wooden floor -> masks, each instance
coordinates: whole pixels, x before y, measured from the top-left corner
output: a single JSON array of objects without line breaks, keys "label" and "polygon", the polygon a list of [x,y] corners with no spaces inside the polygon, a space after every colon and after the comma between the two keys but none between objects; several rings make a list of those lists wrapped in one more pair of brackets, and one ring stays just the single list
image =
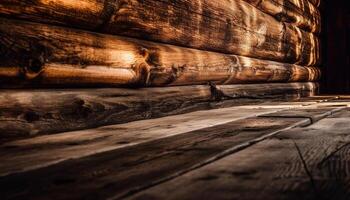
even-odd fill
[{"label": "wooden floor", "polygon": [[320,96],[288,102],[266,102],[257,104],[194,112],[185,114],[108,126],[93,129],[41,136],[2,143],[0,147],[0,199],[175,199],[286,199],[350,199],[350,108],[350,97]]}]

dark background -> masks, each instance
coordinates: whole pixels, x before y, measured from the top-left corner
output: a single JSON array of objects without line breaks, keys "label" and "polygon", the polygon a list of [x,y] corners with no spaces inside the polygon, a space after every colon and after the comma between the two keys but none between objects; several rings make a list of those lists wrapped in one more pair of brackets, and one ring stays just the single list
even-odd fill
[{"label": "dark background", "polygon": [[321,8],[322,20],[321,47],[322,45],[322,64],[321,69],[322,69],[321,92],[331,94],[350,94],[350,0],[322,0]]}]

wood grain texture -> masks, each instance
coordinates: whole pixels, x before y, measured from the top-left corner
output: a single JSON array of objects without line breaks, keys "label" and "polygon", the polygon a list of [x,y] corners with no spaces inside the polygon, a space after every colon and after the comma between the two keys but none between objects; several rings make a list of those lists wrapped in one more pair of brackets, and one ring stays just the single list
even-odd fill
[{"label": "wood grain texture", "polygon": [[295,65],[262,60],[245,57],[198,50],[150,42],[129,38],[91,33],[78,30],[13,20],[1,19],[0,24],[0,51],[3,56],[0,59],[0,87],[15,87],[34,86],[38,87],[59,86],[130,86],[162,86],[206,84],[210,81],[220,84],[268,82],[291,82],[316,81],[321,76],[318,68]]},{"label": "wood grain texture", "polygon": [[[282,102],[270,102],[269,106],[258,103],[256,105],[234,106],[230,107],[199,111],[183,114],[152,119],[142,120],[121,124],[98,127],[98,128],[66,132],[12,141],[0,145],[1,150],[0,157],[3,162],[0,168],[0,176],[29,171],[46,167],[72,159],[78,159],[107,152],[128,148],[152,141],[158,141],[167,138],[174,138],[176,136],[193,132],[200,132],[204,129],[211,129],[208,127],[217,127],[229,123],[239,127],[243,120],[248,118],[288,109],[292,109],[298,107],[302,107],[303,103],[288,105],[277,105]],[[272,118],[264,121],[254,120],[245,120],[245,124],[253,123],[262,124],[262,122],[270,122],[269,126],[280,124],[284,124],[284,122],[274,123]],[[293,121],[286,120],[286,123]],[[235,123],[232,122],[239,121]]]},{"label": "wood grain texture", "polygon": [[[272,131],[268,129],[287,123],[296,122],[300,118],[315,118],[314,122],[322,115],[336,106],[344,106],[341,104],[337,104],[333,102],[319,102],[316,97],[310,97],[308,98],[302,98],[295,101],[269,101],[257,102],[253,105],[233,106],[231,107],[208,110],[197,111],[184,114],[131,122],[122,124],[98,127],[98,128],[47,135],[4,143],[0,145],[1,150],[0,157],[3,162],[0,168],[0,176],[29,171],[46,167],[72,159],[79,159],[84,157],[139,145],[147,142],[169,138],[183,134],[187,135],[192,132],[200,133],[207,129],[212,131],[216,130],[220,131],[229,127],[232,128],[244,124],[248,131],[256,131],[260,135],[259,131]],[[276,117],[268,116],[267,113],[275,113]],[[317,105],[322,106],[320,110],[316,109]],[[266,117],[264,118],[255,119],[256,116]],[[326,97],[318,97],[325,100],[329,98]],[[210,127],[219,127],[223,127],[211,129]],[[266,127],[263,129],[258,129],[258,127]],[[194,144],[197,142],[190,140]],[[284,118],[279,120],[276,118]]]},{"label": "wood grain texture", "polygon": [[[317,84],[313,83],[291,83],[289,84],[230,85],[224,86],[220,86],[214,91],[208,86],[192,86],[157,88],[129,89],[102,89],[40,90],[1,90],[0,97],[0,130],[2,139],[21,136],[31,136],[41,134],[45,134],[90,128],[104,125],[122,123],[133,121],[183,113],[195,110],[208,109],[215,107],[234,105],[251,102],[260,102],[269,98],[281,98],[298,95],[303,96],[309,96],[314,94],[317,90]],[[230,100],[221,102],[220,100]]]},{"label": "wood grain texture", "polygon": [[[74,159],[51,166],[31,171],[0,177],[0,185],[3,189],[2,196],[5,199],[15,198],[40,199],[50,198],[61,199],[85,199],[93,196],[94,199],[107,199],[117,194],[121,194],[150,182],[155,181],[178,171],[188,168],[197,163],[207,159],[231,147],[268,133],[271,131],[278,130],[301,119],[280,119],[278,120],[258,118],[251,118],[186,133],[172,137],[140,144],[136,146],[107,152],[78,159]],[[72,180],[72,183],[59,184],[65,180]],[[11,188],[9,182],[15,183],[17,187]],[[31,184],[32,178],[36,178],[36,184]]]},{"label": "wood grain texture", "polygon": [[267,199],[284,199],[288,200],[297,199],[330,199],[334,200],[343,199],[348,199],[349,189],[348,185],[349,179],[349,172],[348,168],[349,156],[348,157],[350,138],[348,133],[349,125],[349,118],[335,117],[322,120],[308,127],[292,129],[230,156],[173,180],[140,193],[129,199],[140,199],[144,198],[159,199],[165,198],[170,199],[198,199],[202,198],[215,199],[254,199],[258,200]]},{"label": "wood grain texture", "polygon": [[[321,111],[316,108],[318,102],[311,105],[298,108],[297,112],[293,109],[286,111],[291,116],[296,113],[296,117],[284,118],[282,112],[280,117],[263,117],[258,114],[264,110],[257,110],[257,116],[225,123],[190,131],[170,137],[156,139],[119,149],[112,149],[85,157],[67,160],[52,165],[0,177],[0,185],[4,190],[3,197],[38,199],[42,199],[54,197],[58,199],[84,199],[90,197],[97,199],[105,199],[109,197],[120,197],[120,195],[149,184],[176,173],[187,169],[197,164],[205,161],[233,147],[247,143],[270,133],[282,130],[299,122],[303,122],[302,125],[308,125],[312,122],[306,118],[310,116],[315,116],[337,108],[333,106],[329,106]],[[95,131],[95,139],[87,140],[86,134],[79,143],[79,136],[74,140],[57,135],[14,142],[10,144],[1,146],[0,157],[6,164],[1,167],[2,172],[9,164],[20,169],[25,165],[29,166],[50,159],[50,155],[67,155],[69,148],[81,151],[88,150],[93,151],[106,146],[100,143],[104,141],[118,145],[118,141],[112,141],[111,137],[119,137],[115,134],[109,138],[103,136],[104,132]],[[163,124],[151,127],[146,125],[146,129],[150,128],[148,138],[157,132],[165,134],[172,131],[170,125],[169,131]],[[219,109],[215,111],[203,111],[201,114],[215,112],[220,119],[220,114],[228,116],[228,109],[234,111],[235,107],[227,109]],[[126,126],[126,131],[131,131],[129,135],[131,141],[136,140],[139,136],[133,132],[133,127]],[[216,118],[210,116],[207,123],[214,122]],[[32,178],[36,178],[36,184],[31,184]],[[176,189],[169,197],[180,192]],[[169,117],[166,122],[171,125],[172,121]],[[174,129],[181,129],[178,123]],[[61,142],[54,143],[56,137]],[[10,187],[12,182],[18,187]],[[192,198],[191,194],[183,198]],[[145,129],[144,137],[148,134]],[[126,142],[120,138],[119,142]],[[255,109],[260,105],[254,105]],[[81,154],[76,151],[76,155]],[[305,115],[301,114],[302,110]]]},{"label": "wood grain texture", "polygon": [[273,16],[276,19],[280,21],[292,24],[304,30],[318,34],[320,33],[321,27],[321,16],[319,11],[317,7],[316,7],[307,0],[261,0],[243,0],[245,1],[262,11]]},{"label": "wood grain texture", "polygon": [[[317,7],[319,7],[321,3],[321,0],[309,0],[309,2],[310,2]],[[296,0],[294,0],[294,1],[295,1]]]},{"label": "wood grain texture", "polygon": [[319,63],[316,55],[319,50],[317,45],[318,39],[312,35],[290,25],[279,22],[271,16],[262,12],[244,1],[238,0],[179,0],[175,1],[155,0],[82,0],[55,0],[51,1],[43,0],[28,1],[14,0],[3,0],[0,4],[0,12],[2,16],[73,27],[99,32],[127,36],[199,49],[239,55],[288,63],[304,65],[314,65]]},{"label": "wood grain texture", "polygon": [[[239,125],[246,124],[247,129],[251,131],[271,131],[270,128],[279,127],[285,127],[278,125],[293,123],[297,122],[300,118],[305,119],[313,118],[313,121],[317,121],[323,114],[337,106],[343,106],[342,104],[318,102],[315,97],[311,97],[293,101],[265,101],[251,105],[235,106],[224,108],[192,112],[184,114],[152,119],[136,121],[122,124],[106,126],[91,129],[47,135],[4,143],[0,145],[1,150],[0,157],[3,162],[0,168],[0,176],[29,171],[53,165],[71,159],[77,159],[93,155],[124,148],[128,148],[148,142],[172,137],[175,142],[174,136],[184,134],[188,135],[192,132],[210,132],[216,130],[221,131],[229,127],[233,129],[233,125],[240,129]],[[263,118],[255,119],[256,115]],[[263,129],[257,129],[261,126],[266,127]],[[208,127],[219,127],[223,127],[212,129]],[[197,142],[191,140],[195,145]],[[207,129],[211,131],[203,131]]]}]

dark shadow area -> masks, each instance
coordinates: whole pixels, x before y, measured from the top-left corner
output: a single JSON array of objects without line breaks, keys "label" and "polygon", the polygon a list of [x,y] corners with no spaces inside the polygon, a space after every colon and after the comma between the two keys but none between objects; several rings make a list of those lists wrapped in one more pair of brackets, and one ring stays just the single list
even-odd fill
[{"label": "dark shadow area", "polygon": [[323,0],[321,5],[322,21],[322,32],[321,36],[322,52],[322,68],[321,93],[326,94],[350,94],[350,0]]}]

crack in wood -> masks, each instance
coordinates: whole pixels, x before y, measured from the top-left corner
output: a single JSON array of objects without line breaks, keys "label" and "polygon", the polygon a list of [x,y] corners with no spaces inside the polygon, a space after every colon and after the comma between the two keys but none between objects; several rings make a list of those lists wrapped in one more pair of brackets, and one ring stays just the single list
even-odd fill
[{"label": "crack in wood", "polygon": [[301,160],[303,167],[304,170],[309,179],[309,181],[313,190],[315,196],[315,200],[318,199],[318,195],[319,193],[315,183],[315,179],[314,179],[313,175],[309,169],[309,168],[305,160],[300,148],[297,143],[293,140],[294,145],[296,149],[300,160]]}]

